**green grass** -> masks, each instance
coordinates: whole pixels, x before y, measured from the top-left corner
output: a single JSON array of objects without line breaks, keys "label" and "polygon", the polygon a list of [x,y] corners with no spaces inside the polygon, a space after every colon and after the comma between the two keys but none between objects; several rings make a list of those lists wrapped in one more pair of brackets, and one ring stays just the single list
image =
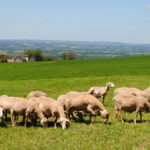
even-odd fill
[{"label": "green grass", "polygon": [[[18,63],[0,64],[0,95],[3,94],[14,96],[26,97],[27,93],[33,90],[40,90],[48,93],[50,97],[56,98],[61,94],[63,94],[71,90],[82,91],[87,91],[91,86],[100,85],[105,85],[105,83],[110,81],[115,83],[117,87],[125,86],[130,87],[136,87],[142,89],[147,88],[150,84],[150,56],[142,56],[140,57],[119,58],[107,59],[79,60],[71,61],[48,62]],[[133,123],[125,122],[123,125],[121,122],[117,122],[114,115],[114,105],[112,101],[113,93],[113,89],[111,89],[106,98],[106,107],[110,113],[110,124],[106,125],[102,124],[102,119],[97,116],[97,123],[90,125],[83,123],[76,123],[72,121],[70,128],[64,131],[60,128],[55,129],[51,127],[45,129],[41,127],[30,127],[26,129],[21,126],[14,128],[9,123],[7,128],[1,127],[0,130],[0,149],[4,150],[10,149],[21,150],[19,149],[34,150],[39,149],[44,150],[55,149],[60,150],[64,149],[69,150],[92,150],[96,149],[101,150],[150,150],[150,145],[149,141],[150,137],[150,123],[145,120],[150,120],[150,114],[143,114],[143,118],[145,121],[136,125]],[[128,120],[134,119],[135,114],[122,113],[124,117]]]}]

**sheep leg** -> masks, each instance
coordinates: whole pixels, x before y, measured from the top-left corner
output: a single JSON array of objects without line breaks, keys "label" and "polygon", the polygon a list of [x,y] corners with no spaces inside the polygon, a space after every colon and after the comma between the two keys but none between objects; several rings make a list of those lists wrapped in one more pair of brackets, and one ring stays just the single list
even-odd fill
[{"label": "sheep leg", "polygon": [[[141,109],[137,108],[136,111],[136,116],[134,122],[136,125],[138,114],[141,112],[139,110]],[[141,120],[141,116],[140,114],[140,118]]]},{"label": "sheep leg", "polygon": [[57,128],[57,123],[58,117],[57,115],[54,121],[54,128]]},{"label": "sheep leg", "polygon": [[142,112],[139,112],[140,116],[140,120],[142,123]]},{"label": "sheep leg", "polygon": [[117,120],[121,120],[122,123],[124,123],[123,116],[122,118],[121,112],[121,108],[119,108],[116,106],[115,105],[116,114],[116,118]]},{"label": "sheep leg", "polygon": [[[89,121],[93,123],[97,122],[96,121],[96,115],[94,115],[90,113],[90,120]],[[94,119],[91,118],[94,116]]]},{"label": "sheep leg", "polygon": [[116,118],[117,120],[121,120],[123,124],[124,121],[121,114],[121,110],[116,109]]},{"label": "sheep leg", "polygon": [[66,113],[67,118],[71,119],[70,118],[70,107],[66,107],[66,111],[67,115]]},{"label": "sheep leg", "polygon": [[70,114],[75,121],[77,121],[77,119],[74,115],[72,111]]},{"label": "sheep leg", "polygon": [[22,122],[21,122],[24,126],[25,122],[25,115],[23,115]]},{"label": "sheep leg", "polygon": [[15,115],[14,117],[17,122],[18,119],[18,115]]},{"label": "sheep leg", "polygon": [[117,109],[116,112],[116,119],[118,120],[119,111]]},{"label": "sheep leg", "polygon": [[94,115],[96,115],[96,114],[93,110],[91,106],[92,105],[88,105],[87,109],[90,113],[90,123],[92,119],[93,114]]},{"label": "sheep leg", "polygon": [[10,111],[11,115],[11,121],[14,128],[16,125],[16,123],[14,115],[14,111],[12,110]]},{"label": "sheep leg", "polygon": [[5,121],[9,120],[8,119],[6,111],[5,114]]},{"label": "sheep leg", "polygon": [[70,116],[70,114],[75,121],[76,121],[77,118],[75,117],[73,113],[73,109],[70,109],[66,112],[69,112],[67,114],[67,118],[71,119]]},{"label": "sheep leg", "polygon": [[37,116],[34,116],[34,120],[33,123],[36,127],[37,123]]},{"label": "sheep leg", "polygon": [[118,115],[120,120],[121,120],[122,123],[124,123],[123,116],[122,118],[121,111],[118,111]]},{"label": "sheep leg", "polygon": [[6,121],[5,123],[6,119],[5,121],[4,113],[1,117],[1,121],[2,125],[6,126]]},{"label": "sheep leg", "polygon": [[138,112],[136,112],[136,116],[134,122],[136,125],[138,114]]},{"label": "sheep leg", "polygon": [[123,117],[122,116],[120,111],[119,114],[122,124],[123,123],[124,123]]},{"label": "sheep leg", "polygon": [[4,116],[2,116],[1,121],[2,119],[2,123],[5,127],[6,126],[6,122],[4,121],[6,121]]},{"label": "sheep leg", "polygon": [[102,104],[104,104],[104,102],[105,96],[101,96],[102,100]]},{"label": "sheep leg", "polygon": [[25,122],[24,126],[27,127],[28,118],[28,114],[27,112],[24,116],[25,118]]},{"label": "sheep leg", "polygon": [[79,111],[77,114],[77,115],[79,119],[79,120],[84,121],[83,114],[83,113]]}]

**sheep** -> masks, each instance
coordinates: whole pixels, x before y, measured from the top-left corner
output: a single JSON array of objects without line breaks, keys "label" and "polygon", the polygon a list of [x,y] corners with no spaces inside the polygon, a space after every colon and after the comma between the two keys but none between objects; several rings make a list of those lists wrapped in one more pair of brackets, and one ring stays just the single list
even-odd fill
[{"label": "sheep", "polygon": [[118,119],[118,115],[123,123],[124,122],[122,117],[121,115],[121,111],[123,111],[130,112],[130,113],[135,111],[136,112],[136,116],[134,121],[135,125],[137,120],[138,114],[140,114],[140,119],[142,122],[142,113],[143,111],[148,112],[150,111],[150,105],[147,100],[147,99],[142,96],[138,95],[139,96],[129,95],[118,94],[113,97],[113,100],[115,104],[116,115],[116,119]]},{"label": "sheep", "polygon": [[0,107],[3,108],[5,113],[9,113],[11,114],[11,118],[12,124],[15,128],[16,124],[16,120],[15,116],[18,115],[23,115],[24,117],[25,126],[26,128],[27,124],[28,117],[30,117],[30,120],[32,116],[35,115],[41,119],[41,125],[45,127],[46,125],[47,127],[48,121],[45,117],[44,115],[40,110],[38,106],[35,102],[29,101],[27,99],[18,97],[8,97],[4,96],[6,97],[0,97]]},{"label": "sheep", "polygon": [[27,96],[28,99],[32,97],[37,97],[44,96],[48,97],[48,94],[41,91],[34,91],[30,92]]},{"label": "sheep", "polygon": [[[54,126],[56,129],[57,125],[57,119],[58,120],[59,123],[60,121],[60,123],[62,127],[62,129],[65,129],[68,123],[70,122],[66,117],[63,106],[60,102],[51,98],[46,97],[42,96],[40,97],[36,97],[35,99],[35,97],[28,99],[31,101],[35,101],[38,105],[40,109],[47,118],[49,117],[53,117],[55,118],[54,122]],[[58,119],[59,118],[60,118],[59,121]]]},{"label": "sheep", "polygon": [[100,86],[96,87],[92,87],[88,90],[88,94],[90,94],[96,97],[97,98],[102,98],[102,102],[104,105],[104,100],[106,96],[108,91],[109,91],[110,88],[114,88],[115,86],[112,82],[108,82],[105,87],[98,87]]},{"label": "sheep", "polygon": [[123,87],[115,89],[114,94],[114,96],[118,94],[130,95],[137,96],[142,94],[142,91],[140,89],[134,88]]},{"label": "sheep", "polygon": [[90,113],[90,121],[91,123],[91,119],[92,115],[96,116],[96,112],[100,112],[98,113],[103,117],[104,121],[104,123],[108,122],[109,117],[109,113],[108,112],[102,104],[98,101],[96,97],[93,96],[88,94],[84,94],[79,92],[71,91],[72,92],[68,92],[65,97],[65,103],[66,111],[68,115],[68,116],[74,112],[75,111],[86,111]]}]

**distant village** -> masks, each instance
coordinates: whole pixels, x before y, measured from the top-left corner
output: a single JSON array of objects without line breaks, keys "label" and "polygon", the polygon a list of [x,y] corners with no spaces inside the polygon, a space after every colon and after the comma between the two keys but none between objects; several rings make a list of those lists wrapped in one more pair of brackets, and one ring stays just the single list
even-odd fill
[{"label": "distant village", "polygon": [[[16,55],[10,58],[10,56],[9,58],[7,52],[3,51],[0,51],[0,63],[6,63],[21,62],[42,61],[55,61],[60,60],[57,57],[53,56],[44,56],[41,51],[40,49],[37,49],[33,50],[26,50],[24,51],[24,55],[20,56],[21,55]],[[62,52],[62,54],[60,56],[61,59],[66,60],[72,60],[76,59],[76,55],[77,56],[74,52]]]},{"label": "distant village", "polygon": [[25,57],[26,56],[21,56],[17,55],[11,58],[7,58],[7,52],[0,52],[0,62],[28,62],[29,60],[27,56]]}]

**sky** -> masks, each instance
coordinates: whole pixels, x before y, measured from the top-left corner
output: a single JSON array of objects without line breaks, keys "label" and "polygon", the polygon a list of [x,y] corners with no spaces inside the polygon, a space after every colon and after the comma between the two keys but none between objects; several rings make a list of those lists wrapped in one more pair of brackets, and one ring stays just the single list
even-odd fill
[{"label": "sky", "polygon": [[24,39],[47,40],[57,40],[80,41],[97,41],[118,42],[141,43],[150,43],[150,0],[0,0],[0,39]]}]

